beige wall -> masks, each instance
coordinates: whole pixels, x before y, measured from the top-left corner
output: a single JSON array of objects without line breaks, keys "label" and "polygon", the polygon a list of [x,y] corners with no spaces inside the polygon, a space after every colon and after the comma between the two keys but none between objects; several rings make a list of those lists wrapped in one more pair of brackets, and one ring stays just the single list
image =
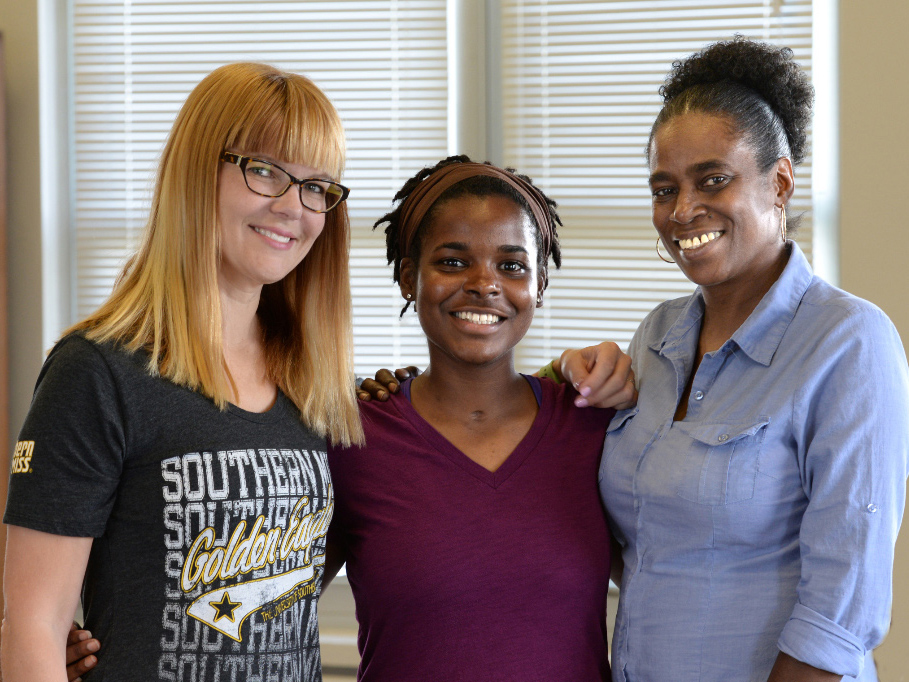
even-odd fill
[{"label": "beige wall", "polygon": [[[842,287],[881,306],[896,324],[905,345],[909,345],[909,255],[905,211],[901,205],[909,187],[909,126],[909,77],[904,66],[909,62],[909,4],[904,0],[841,0],[840,5],[840,201],[840,271]],[[909,525],[904,524],[898,546],[894,584],[895,598],[891,633],[876,655],[882,682],[909,682]]]},{"label": "beige wall", "polygon": [[[909,342],[909,305],[905,302],[909,273],[906,219],[899,200],[909,189],[909,128],[906,124],[909,101],[905,64],[909,63],[909,4],[904,0],[840,0],[840,88],[841,286],[878,304],[892,317],[905,341]],[[10,396],[10,423],[14,434],[23,420],[42,357],[40,204],[35,185],[36,173],[9,173]],[[10,168],[35,168],[39,154],[38,125],[37,1],[0,0],[0,29],[6,42],[8,81],[7,87]],[[892,633],[877,655],[883,682],[909,681],[909,554],[909,530],[904,530],[898,549]]]},{"label": "beige wall", "polygon": [[[41,336],[41,210],[37,184],[39,150],[38,116],[39,112],[37,2],[14,0],[0,0],[0,31],[4,37],[7,73],[8,209],[9,328],[10,332],[10,429],[13,440],[23,420],[43,355]],[[7,444],[0,444],[8,453]],[[17,172],[24,167],[28,172]]]},{"label": "beige wall", "polygon": [[[40,201],[36,186],[39,150],[38,121],[38,106],[37,3],[0,0],[0,31],[4,39],[6,75],[8,178],[7,232],[9,361],[9,414],[10,438],[14,440],[25,414],[42,357],[41,342],[41,300]],[[0,472],[9,471],[11,443],[0,443]],[[5,551],[5,531],[0,531],[0,557]],[[17,172],[24,167],[30,172]]]}]

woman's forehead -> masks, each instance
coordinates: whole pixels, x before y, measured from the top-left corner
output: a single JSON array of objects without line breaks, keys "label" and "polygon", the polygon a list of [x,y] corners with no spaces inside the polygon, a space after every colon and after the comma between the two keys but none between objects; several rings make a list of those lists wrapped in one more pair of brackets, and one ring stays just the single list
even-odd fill
[{"label": "woman's forehead", "polygon": [[499,195],[476,196],[466,195],[446,201],[434,208],[424,239],[435,242],[457,241],[464,244],[478,244],[500,246],[522,246],[528,251],[536,251],[536,226],[523,207],[510,198]]},{"label": "woman's forehead", "polygon": [[660,173],[662,169],[672,168],[677,171],[682,170],[696,172],[700,166],[715,165],[733,161],[740,163],[754,161],[754,154],[746,140],[727,117],[695,112],[690,112],[672,118],[655,131],[649,155],[651,173]]}]

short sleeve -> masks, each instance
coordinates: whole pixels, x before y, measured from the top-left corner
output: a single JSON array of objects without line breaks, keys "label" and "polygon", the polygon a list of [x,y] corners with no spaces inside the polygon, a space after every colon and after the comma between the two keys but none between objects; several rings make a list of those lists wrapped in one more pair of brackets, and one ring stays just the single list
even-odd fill
[{"label": "short sleeve", "polygon": [[103,349],[79,336],[70,336],[60,342],[51,352],[40,373],[31,405],[13,454],[9,491],[4,522],[58,535],[99,537],[103,533],[114,502],[125,456],[125,439],[119,392],[116,383],[103,354]]}]

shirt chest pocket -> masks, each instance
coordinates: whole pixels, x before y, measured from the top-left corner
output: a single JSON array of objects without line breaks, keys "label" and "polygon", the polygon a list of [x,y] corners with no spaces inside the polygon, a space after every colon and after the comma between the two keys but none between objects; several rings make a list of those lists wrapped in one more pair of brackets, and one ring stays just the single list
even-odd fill
[{"label": "shirt chest pocket", "polygon": [[754,496],[755,482],[761,450],[770,418],[766,416],[759,416],[745,422],[734,423],[694,424],[679,422],[674,425],[690,438],[690,446],[684,456],[684,462],[680,470],[681,479],[678,488],[678,495],[684,499],[707,505],[723,505],[749,500]]},{"label": "shirt chest pocket", "polygon": [[599,479],[601,482],[605,474],[605,470],[612,454],[623,440],[626,431],[639,410],[638,405],[628,409],[619,411],[614,415],[607,428],[604,444],[603,455],[601,459],[599,471]]}]

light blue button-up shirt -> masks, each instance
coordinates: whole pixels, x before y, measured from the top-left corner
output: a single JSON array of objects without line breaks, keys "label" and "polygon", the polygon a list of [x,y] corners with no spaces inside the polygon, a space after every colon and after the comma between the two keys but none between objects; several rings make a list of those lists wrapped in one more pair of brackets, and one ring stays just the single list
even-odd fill
[{"label": "light blue button-up shirt", "polygon": [[909,377],[904,350],[893,324],[879,309],[816,278],[795,244],[784,272],[743,325],[719,350],[705,355],[694,378],[685,420],[672,421],[693,365],[704,308],[702,294],[661,304],[641,325],[629,347],[640,392],[637,408],[617,413],[608,430],[600,472],[600,488],[617,538],[623,547],[624,571],[613,643],[613,677],[616,682],[765,681],[780,650],[810,665],[863,681],[877,679],[870,651],[881,642],[889,625],[894,545],[904,507],[909,463]]}]

